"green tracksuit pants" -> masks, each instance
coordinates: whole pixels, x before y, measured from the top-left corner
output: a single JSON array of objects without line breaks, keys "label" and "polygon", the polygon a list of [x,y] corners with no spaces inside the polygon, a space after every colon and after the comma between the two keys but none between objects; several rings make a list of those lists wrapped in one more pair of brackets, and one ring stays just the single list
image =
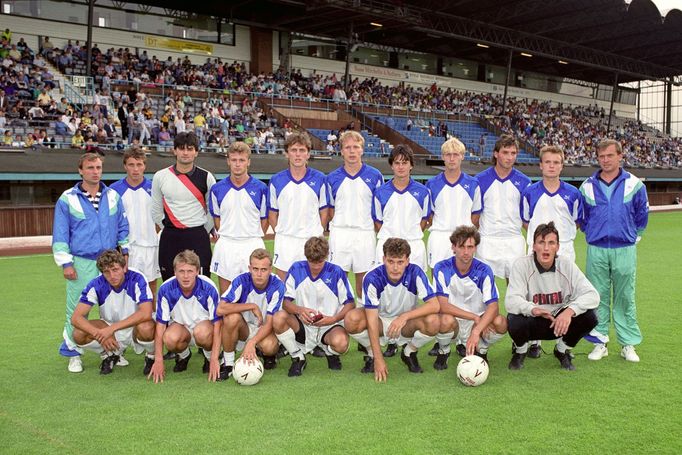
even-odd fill
[{"label": "green tracksuit pants", "polygon": [[618,342],[622,345],[639,345],[643,339],[637,321],[635,299],[636,269],[637,265],[636,245],[619,248],[604,248],[588,245],[587,251],[586,276],[600,294],[600,303],[597,310],[598,322],[596,329],[601,335],[608,336],[611,318],[613,318]]},{"label": "green tracksuit pants", "polygon": [[66,317],[63,334],[67,347],[73,350],[77,347],[73,339],[73,327],[71,323],[71,317],[80,300],[81,294],[87,284],[99,274],[96,264],[96,261],[74,256],[73,259],[73,265],[77,274],[77,280],[66,280]]}]

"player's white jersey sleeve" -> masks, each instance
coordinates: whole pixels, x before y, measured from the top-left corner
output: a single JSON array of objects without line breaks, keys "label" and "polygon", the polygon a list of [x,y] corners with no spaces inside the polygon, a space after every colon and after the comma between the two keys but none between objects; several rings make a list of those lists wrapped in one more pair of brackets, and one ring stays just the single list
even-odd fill
[{"label": "player's white jersey sleeve", "polygon": [[141,184],[135,187],[130,186],[126,179],[119,180],[110,186],[120,195],[126,213],[129,224],[129,240],[131,246],[135,246],[154,247],[158,245],[158,237],[152,217],[152,182],[148,179],[144,178]]}]

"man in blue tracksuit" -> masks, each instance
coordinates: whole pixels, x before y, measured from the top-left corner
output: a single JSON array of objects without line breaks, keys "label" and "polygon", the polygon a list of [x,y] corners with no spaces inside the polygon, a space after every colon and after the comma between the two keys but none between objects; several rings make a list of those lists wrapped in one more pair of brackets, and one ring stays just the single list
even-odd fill
[{"label": "man in blue tracksuit", "polygon": [[69,358],[69,372],[79,373],[83,371],[79,349],[72,338],[73,328],[70,321],[84,287],[99,274],[96,264],[96,259],[103,250],[120,247],[127,260],[128,235],[129,227],[120,197],[117,192],[101,183],[102,171],[102,158],[94,153],[84,153],[79,160],[79,172],[83,180],[61,195],[55,207],[52,248],[55,262],[63,269],[63,275],[66,280],[66,320],[63,334],[64,340],[59,353]]},{"label": "man in blue tracksuit", "polygon": [[634,347],[641,343],[642,335],[637,321],[635,299],[636,257],[636,245],[647,225],[649,208],[646,189],[640,179],[619,167],[624,155],[620,142],[613,140],[603,140],[597,147],[597,157],[601,169],[585,181],[580,188],[584,205],[584,220],[582,225],[588,245],[587,254],[586,275],[600,294],[600,303],[597,311],[599,323],[587,338],[595,344],[594,350],[587,356],[591,360],[599,360],[608,355],[607,346],[610,322],[612,313],[618,341],[622,346],[621,355],[627,361],[638,362],[639,358]]}]

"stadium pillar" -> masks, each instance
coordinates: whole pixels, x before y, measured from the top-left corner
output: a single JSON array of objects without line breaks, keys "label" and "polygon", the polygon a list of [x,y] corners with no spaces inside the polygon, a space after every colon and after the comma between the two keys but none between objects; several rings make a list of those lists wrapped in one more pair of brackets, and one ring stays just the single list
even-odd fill
[{"label": "stadium pillar", "polygon": [[671,126],[672,108],[671,110],[672,102],[672,78],[668,78],[665,84],[666,95],[665,112],[665,117],[664,133],[671,136]]},{"label": "stadium pillar", "polygon": [[92,50],[92,30],[94,19],[94,6],[95,0],[88,0],[88,11],[87,32],[86,47],[87,45],[86,68],[86,76],[91,76]]},{"label": "stadium pillar", "polygon": [[354,25],[351,20],[349,27],[349,33],[347,46],[346,53],[345,65],[344,76],[344,91],[348,94],[349,86],[349,82],[350,77],[349,76],[350,56],[353,50],[354,41],[353,38]]},{"label": "stadium pillar", "polygon": [[614,78],[614,82],[612,90],[612,95],[611,99],[608,119],[607,128],[607,135],[610,131],[610,129],[612,121],[613,111],[615,100],[617,95],[618,81],[618,73],[615,73]]},{"label": "stadium pillar", "polygon": [[510,83],[512,63],[513,51],[512,49],[509,49],[506,77],[505,78],[505,82],[503,98],[502,109],[502,115],[504,116],[506,108],[506,103],[509,83]]},{"label": "stadium pillar", "polygon": [[263,72],[267,74],[273,71],[273,34],[272,30],[251,26],[250,29],[251,53],[250,72],[256,74]]}]

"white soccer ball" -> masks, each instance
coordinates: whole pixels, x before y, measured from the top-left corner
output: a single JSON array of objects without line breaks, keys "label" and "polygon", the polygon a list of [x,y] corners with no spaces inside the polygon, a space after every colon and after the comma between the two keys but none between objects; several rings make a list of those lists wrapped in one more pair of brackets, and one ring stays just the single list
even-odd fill
[{"label": "white soccer ball", "polygon": [[233,377],[238,384],[248,386],[257,384],[263,376],[264,369],[261,362],[258,358],[252,362],[248,361],[241,356],[235,363],[233,371]]},{"label": "white soccer ball", "polygon": [[488,363],[481,357],[474,355],[470,355],[461,359],[457,367],[457,375],[459,379],[465,386],[475,387],[484,383],[488,377],[489,371]]}]

